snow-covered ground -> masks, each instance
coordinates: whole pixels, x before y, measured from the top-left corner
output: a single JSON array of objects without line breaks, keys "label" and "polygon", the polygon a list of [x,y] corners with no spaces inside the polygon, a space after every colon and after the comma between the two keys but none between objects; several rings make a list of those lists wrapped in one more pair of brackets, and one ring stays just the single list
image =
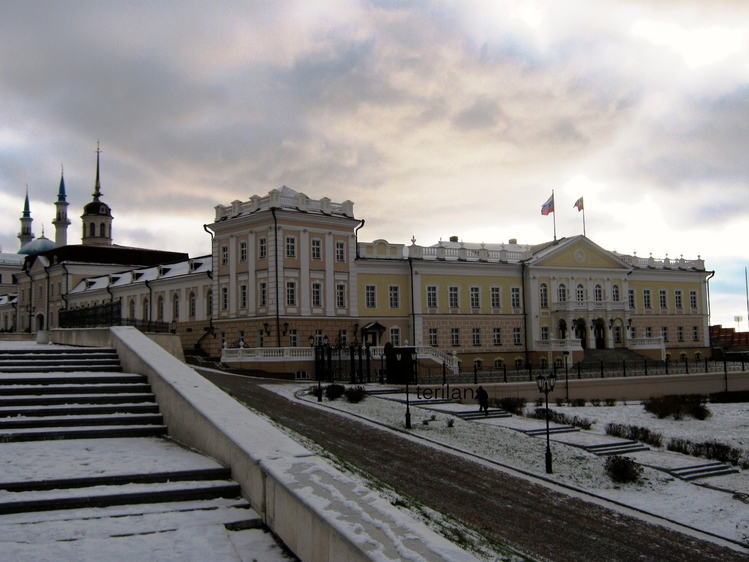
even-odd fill
[{"label": "snow-covered ground", "polygon": [[[725,489],[721,491],[681,480],[665,472],[647,466],[676,467],[700,465],[710,461],[658,449],[629,455],[646,467],[641,482],[636,484],[618,484],[613,482],[604,470],[605,457],[596,456],[580,447],[589,444],[618,440],[604,435],[607,422],[644,426],[664,434],[664,443],[671,437],[680,437],[696,441],[714,439],[748,450],[749,404],[710,404],[712,416],[704,422],[687,418],[679,421],[658,419],[645,411],[640,403],[609,407],[551,408],[559,411],[592,419],[596,422],[590,432],[569,433],[552,436],[553,475],[545,474],[545,437],[530,437],[522,432],[528,429],[544,428],[544,421],[518,417],[463,421],[452,414],[458,411],[477,411],[476,404],[422,404],[411,402],[412,435],[472,453],[495,462],[592,494],[718,537],[749,546],[749,470],[735,475],[700,479],[698,483]],[[396,396],[369,397],[361,403],[352,404],[343,399],[324,402],[324,406],[352,414],[400,429],[404,428],[405,405]],[[315,398],[302,392],[309,386],[283,385],[266,385],[270,389],[289,397],[317,403]]]}]

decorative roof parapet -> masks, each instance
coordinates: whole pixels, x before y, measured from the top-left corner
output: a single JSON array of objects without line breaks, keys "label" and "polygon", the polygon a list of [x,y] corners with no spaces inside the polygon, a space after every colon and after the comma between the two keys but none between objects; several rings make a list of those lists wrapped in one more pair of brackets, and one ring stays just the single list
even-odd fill
[{"label": "decorative roof parapet", "polygon": [[327,215],[340,215],[354,219],[354,203],[349,200],[339,203],[332,202],[330,198],[324,197],[319,200],[311,199],[305,194],[284,186],[280,189],[271,190],[265,197],[254,195],[246,202],[236,200],[232,202],[230,206],[222,205],[216,205],[215,222],[229,218],[235,217],[273,208],[293,209],[302,212],[319,213]]},{"label": "decorative roof parapet", "polygon": [[678,259],[670,259],[667,257],[660,259],[653,258],[652,255],[646,258],[635,256],[625,255],[613,252],[617,257],[636,268],[667,269],[677,269],[705,271],[705,263],[700,256],[693,260],[689,260],[682,257]]}]

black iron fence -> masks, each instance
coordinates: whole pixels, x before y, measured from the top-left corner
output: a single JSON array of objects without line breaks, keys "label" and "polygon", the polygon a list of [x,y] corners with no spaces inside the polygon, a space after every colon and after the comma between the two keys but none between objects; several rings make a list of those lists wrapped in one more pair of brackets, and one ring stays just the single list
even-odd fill
[{"label": "black iron fence", "polygon": [[170,331],[169,323],[161,321],[147,321],[136,319],[122,318],[121,301],[106,303],[80,308],[65,310],[61,310],[59,314],[59,322],[60,328],[84,328],[118,326],[133,326],[144,332],[166,333]]}]

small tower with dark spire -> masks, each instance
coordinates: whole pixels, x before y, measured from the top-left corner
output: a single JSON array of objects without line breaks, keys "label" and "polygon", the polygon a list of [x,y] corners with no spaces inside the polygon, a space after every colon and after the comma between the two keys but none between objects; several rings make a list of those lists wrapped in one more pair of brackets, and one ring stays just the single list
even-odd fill
[{"label": "small tower with dark spire", "polygon": [[71,222],[68,218],[67,213],[68,203],[66,199],[66,194],[64,180],[64,170],[61,170],[61,177],[57,199],[55,203],[56,211],[56,215],[55,219],[52,223],[55,228],[55,246],[59,247],[67,245],[67,229]]},{"label": "small tower with dark spire", "polygon": [[31,217],[28,190],[28,186],[27,186],[23,213],[20,219],[21,225],[21,230],[18,236],[21,248],[25,245],[33,240],[35,236],[32,232],[32,224],[33,220]]},{"label": "small tower with dark spire", "polygon": [[84,207],[84,212],[82,216],[83,226],[82,244],[87,245],[112,245],[112,224],[113,218],[109,206],[100,200],[102,195],[100,181],[100,175],[99,156],[101,152],[97,141],[97,152],[95,189],[93,195],[93,201]]}]

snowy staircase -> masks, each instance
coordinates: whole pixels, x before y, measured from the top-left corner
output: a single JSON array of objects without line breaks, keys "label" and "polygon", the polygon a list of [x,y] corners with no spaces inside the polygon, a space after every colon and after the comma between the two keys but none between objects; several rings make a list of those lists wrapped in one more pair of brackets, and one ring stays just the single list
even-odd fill
[{"label": "snowy staircase", "polygon": [[585,446],[585,450],[598,456],[604,456],[621,455],[635,452],[651,450],[648,446],[636,441],[626,440],[622,441]]},{"label": "snowy staircase", "polygon": [[463,420],[468,421],[498,418],[506,418],[511,417],[511,414],[501,409],[498,408],[494,409],[490,409],[486,412],[471,411],[467,412],[455,412],[455,415]]},{"label": "snowy staircase", "polygon": [[718,476],[722,476],[739,472],[738,469],[730,465],[716,461],[716,462],[705,463],[698,465],[684,467],[668,470],[670,474],[683,480],[688,481],[704,478]]},{"label": "snowy staircase", "polygon": [[[557,425],[555,426],[550,426],[548,432],[550,435],[566,433],[571,433],[580,431],[579,428],[569,425]],[[536,437],[539,436],[545,436],[547,432],[546,427],[542,428],[522,431],[527,435]]]},{"label": "snowy staircase", "polygon": [[97,371],[102,372],[121,372],[122,368],[116,350],[109,348],[51,348],[23,349],[10,349],[0,350],[0,373],[20,373]]}]

